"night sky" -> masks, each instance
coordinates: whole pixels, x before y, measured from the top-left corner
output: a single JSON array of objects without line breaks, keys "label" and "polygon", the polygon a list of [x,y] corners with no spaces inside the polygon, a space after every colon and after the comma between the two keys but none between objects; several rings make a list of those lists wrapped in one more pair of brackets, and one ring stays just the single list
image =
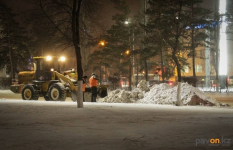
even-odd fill
[{"label": "night sky", "polygon": [[[9,7],[13,10],[13,13],[17,14],[16,20],[18,21],[22,21],[20,20],[24,19],[24,14],[27,12],[25,11],[29,9],[34,6],[33,5],[28,3],[23,0],[0,0],[2,1]],[[116,14],[117,12],[118,11],[114,10],[113,5],[107,3],[104,11],[106,15],[102,16],[107,19],[105,19],[105,20],[110,23],[109,26],[110,27],[114,22],[112,20],[112,16]],[[137,12],[139,9],[139,0],[126,0],[127,2],[130,6],[131,14],[130,12],[130,17],[132,17],[137,14]]]},{"label": "night sky", "polygon": [[[25,18],[24,17],[25,11],[31,8],[32,6],[32,5],[28,3],[23,0],[0,0],[7,4],[11,9],[12,7],[13,12],[18,15],[16,18],[17,21],[20,21]],[[114,10],[113,5],[111,5],[107,4],[104,11],[106,12],[106,15],[103,16],[105,19],[109,24],[108,26],[110,27],[114,22],[112,21],[112,17],[115,13],[116,15],[116,10]],[[137,14],[137,13],[139,9],[139,0],[127,0],[127,2],[130,6],[130,10],[131,12],[129,17],[132,17]],[[213,9],[214,7],[213,0],[204,0],[203,5],[204,6],[208,8]]]}]

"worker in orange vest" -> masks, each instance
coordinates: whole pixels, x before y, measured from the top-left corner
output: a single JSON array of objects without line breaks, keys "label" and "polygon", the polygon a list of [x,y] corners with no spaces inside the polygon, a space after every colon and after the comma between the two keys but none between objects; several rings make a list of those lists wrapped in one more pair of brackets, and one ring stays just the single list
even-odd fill
[{"label": "worker in orange vest", "polygon": [[83,78],[83,84],[82,88],[83,94],[83,102],[85,102],[84,95],[85,90],[87,82],[87,76],[83,76],[82,80]]},{"label": "worker in orange vest", "polygon": [[92,94],[91,98],[91,102],[96,102],[97,92],[98,78],[97,74],[96,76],[95,73],[92,73],[92,75],[89,80],[89,84],[91,88],[91,92]]}]

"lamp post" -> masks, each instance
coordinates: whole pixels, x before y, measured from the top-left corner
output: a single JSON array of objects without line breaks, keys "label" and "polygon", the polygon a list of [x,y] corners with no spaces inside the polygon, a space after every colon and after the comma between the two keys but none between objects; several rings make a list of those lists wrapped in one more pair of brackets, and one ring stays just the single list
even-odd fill
[{"label": "lamp post", "polygon": [[[126,55],[129,55],[129,90],[131,91],[132,90],[131,86],[132,78],[132,74],[131,70],[132,70],[131,58],[130,51],[132,50],[133,52],[134,48],[134,30],[133,28],[133,33],[132,40],[133,44],[131,44],[131,28],[128,26],[129,28],[129,41],[130,49],[126,51]],[[125,25],[128,25],[131,23],[127,20],[125,21]],[[135,62],[134,59],[134,54],[133,56],[133,67]],[[134,66],[133,68],[133,75],[134,73]]]},{"label": "lamp post", "polygon": [[129,60],[129,91],[131,91],[132,90],[131,85],[131,81],[132,83],[131,78],[132,77],[131,70],[132,68],[131,63],[130,50],[128,50],[125,52],[128,57],[129,57],[128,62]]},{"label": "lamp post", "polygon": [[[100,69],[99,67],[100,76],[99,74],[100,78],[99,77],[100,80],[100,84],[102,84],[102,61],[100,61]],[[99,45],[102,47],[104,47],[106,44],[107,43],[103,40],[99,42]]]}]

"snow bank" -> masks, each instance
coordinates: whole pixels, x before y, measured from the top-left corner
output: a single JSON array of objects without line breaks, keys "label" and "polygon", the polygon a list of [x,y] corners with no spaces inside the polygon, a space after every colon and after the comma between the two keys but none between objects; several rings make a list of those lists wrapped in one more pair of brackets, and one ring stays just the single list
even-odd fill
[{"label": "snow bank", "polygon": [[[153,104],[169,104],[173,105],[176,104],[177,90],[177,86],[173,87],[174,88],[171,87],[167,84],[157,84],[159,85],[154,85],[150,90],[150,91],[145,94],[144,98],[138,101],[138,102],[142,103]],[[216,106],[220,106],[220,103],[215,99],[206,95],[205,93],[196,88],[192,86],[187,83],[182,83],[181,92],[181,101],[183,105],[205,105]]]},{"label": "snow bank", "polygon": [[146,81],[144,80],[142,80],[138,83],[137,88],[140,89],[142,91],[148,92],[149,90],[150,92],[150,88],[146,85]]},{"label": "snow bank", "polygon": [[101,102],[114,103],[134,103],[138,100],[143,98],[145,92],[151,90],[146,86],[146,82],[144,81],[140,81],[138,85],[137,84],[137,88],[132,91],[127,91],[119,89],[113,91],[107,94],[109,95],[104,98],[101,98],[97,99],[97,102]]},{"label": "snow bank", "polygon": [[[175,105],[177,100],[176,101],[177,91],[177,86],[173,87],[172,87],[165,83],[161,84],[156,84],[150,88],[149,89],[146,85],[146,81],[142,81],[138,84],[137,88],[132,91],[127,91],[118,89],[113,91],[109,93],[107,97],[100,99],[96,100],[99,102],[116,103],[137,103],[154,104],[158,104]],[[181,100],[183,105],[201,105],[218,106],[222,106],[225,104],[222,104],[215,99],[206,95],[205,93],[187,83],[182,83],[181,92]]]}]

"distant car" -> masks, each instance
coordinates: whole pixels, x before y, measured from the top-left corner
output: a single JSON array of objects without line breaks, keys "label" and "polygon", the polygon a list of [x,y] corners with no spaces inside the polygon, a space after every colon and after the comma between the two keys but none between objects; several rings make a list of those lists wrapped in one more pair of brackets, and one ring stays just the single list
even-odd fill
[{"label": "distant car", "polygon": [[174,86],[174,81],[167,80],[163,83],[166,83],[171,86]]},{"label": "distant car", "polygon": [[165,82],[161,81],[159,82],[162,83],[166,83],[170,86],[174,86],[174,81],[168,80],[163,81]]},{"label": "distant car", "polygon": [[120,77],[120,86],[123,88],[128,88],[129,86],[129,82],[127,77]]},{"label": "distant car", "polygon": [[148,82],[150,82],[150,85],[158,84],[162,83],[166,83],[171,86],[174,86],[174,84],[175,86],[174,81],[168,80],[163,81],[165,82],[156,80],[152,80]]}]

